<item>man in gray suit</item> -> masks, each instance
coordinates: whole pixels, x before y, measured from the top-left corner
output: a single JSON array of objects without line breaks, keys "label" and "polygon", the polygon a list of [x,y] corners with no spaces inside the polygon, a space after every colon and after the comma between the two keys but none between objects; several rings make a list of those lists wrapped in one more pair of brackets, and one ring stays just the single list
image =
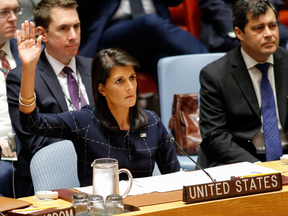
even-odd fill
[{"label": "man in gray suit", "polygon": [[[80,43],[80,22],[77,11],[77,2],[74,0],[41,0],[37,6],[34,13],[34,19],[37,27],[36,30],[38,34],[43,36],[43,40],[47,47],[43,50],[37,65],[35,79],[35,93],[37,97],[37,108],[43,113],[58,113],[70,110],[75,110],[75,105],[70,101],[72,100],[68,86],[68,77],[63,70],[65,66],[72,69],[72,75],[78,84],[78,92],[85,100],[84,104],[79,96],[79,108],[86,104],[94,104],[93,100],[91,84],[91,58],[76,56]],[[9,110],[13,126],[22,145],[18,147],[18,157],[16,181],[16,196],[19,197],[33,195],[33,189],[29,167],[32,157],[38,150],[47,145],[59,140],[52,138],[46,138],[33,135],[22,131],[19,119],[19,106],[18,101],[21,81],[22,67],[18,67],[12,71],[7,78],[7,91],[9,106]],[[23,41],[26,35],[21,35]]]}]

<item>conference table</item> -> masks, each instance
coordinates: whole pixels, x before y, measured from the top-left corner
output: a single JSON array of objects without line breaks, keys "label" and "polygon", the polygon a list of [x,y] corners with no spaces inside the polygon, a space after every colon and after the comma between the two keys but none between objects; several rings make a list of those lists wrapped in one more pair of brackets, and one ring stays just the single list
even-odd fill
[{"label": "conference table", "polygon": [[[187,204],[182,201],[182,190],[163,193],[154,192],[149,194],[145,194],[132,196],[129,196],[124,199],[124,203],[135,207],[140,210],[126,212],[128,213],[118,214],[118,216],[140,215],[145,216],[155,215],[159,216],[186,215],[192,216],[205,215],[226,216],[241,215],[266,215],[288,215],[288,186],[284,185],[282,190],[235,197],[195,203],[191,204]],[[281,171],[283,175],[288,176],[288,165],[283,165],[278,161],[273,161],[269,162],[265,162],[257,164],[277,171]],[[46,205],[59,205],[63,208],[71,206],[71,202],[59,199],[50,202]],[[31,197],[19,198],[26,201],[27,201],[38,207],[40,204]],[[43,202],[41,202],[41,206],[43,206]]]}]

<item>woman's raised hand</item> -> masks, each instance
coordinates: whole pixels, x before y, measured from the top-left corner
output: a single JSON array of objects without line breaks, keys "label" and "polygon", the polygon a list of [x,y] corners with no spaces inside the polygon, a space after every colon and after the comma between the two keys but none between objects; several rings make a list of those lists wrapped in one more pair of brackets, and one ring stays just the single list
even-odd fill
[{"label": "woman's raised hand", "polygon": [[32,64],[36,65],[39,59],[41,52],[41,46],[42,36],[39,36],[36,44],[35,37],[35,27],[33,22],[28,23],[27,19],[21,26],[21,33],[20,30],[17,30],[16,35],[18,47],[19,56],[21,60],[23,65],[26,64]]}]

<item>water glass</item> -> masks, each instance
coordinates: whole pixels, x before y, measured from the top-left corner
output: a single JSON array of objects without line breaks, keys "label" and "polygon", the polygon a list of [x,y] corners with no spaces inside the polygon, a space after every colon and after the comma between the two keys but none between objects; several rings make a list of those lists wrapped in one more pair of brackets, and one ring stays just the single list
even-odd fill
[{"label": "water glass", "polygon": [[78,214],[85,213],[85,211],[87,215],[87,209],[88,194],[84,193],[76,193],[72,195],[72,204],[75,210],[75,214],[78,216],[81,216]]},{"label": "water glass", "polygon": [[107,215],[105,213],[104,201],[102,196],[100,195],[92,195],[88,197],[88,203],[87,201],[88,210],[88,214],[92,216],[103,216]]},{"label": "water glass", "polygon": [[118,194],[111,194],[113,195],[108,195],[106,198],[105,206],[106,214],[108,216],[123,213],[124,211],[124,206],[122,196]]}]

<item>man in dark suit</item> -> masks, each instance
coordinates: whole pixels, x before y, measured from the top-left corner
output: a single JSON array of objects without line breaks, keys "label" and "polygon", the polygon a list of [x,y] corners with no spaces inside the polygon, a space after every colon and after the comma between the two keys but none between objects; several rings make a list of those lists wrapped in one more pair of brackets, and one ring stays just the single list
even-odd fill
[{"label": "man in dark suit", "polygon": [[[253,162],[271,160],[279,160],[283,153],[287,152],[288,143],[287,130],[287,120],[288,116],[287,101],[288,89],[287,85],[288,69],[288,50],[279,47],[279,35],[275,9],[268,0],[238,0],[233,10],[234,18],[234,29],[241,46],[234,49],[218,60],[208,65],[202,69],[200,76],[201,87],[200,94],[200,129],[203,140],[201,146],[198,161],[204,168],[226,164],[245,161]],[[267,68],[264,71],[263,66]]]},{"label": "man in dark suit", "polygon": [[92,0],[85,1],[78,0],[79,7],[78,10],[81,23],[82,35],[82,40],[79,54],[84,56],[91,57],[101,48],[117,47],[125,50],[137,59],[141,65],[141,69],[151,75],[157,81],[157,62],[161,57],[185,54],[200,53],[207,53],[206,49],[200,41],[188,32],[172,24],[168,6],[176,6],[184,0],[142,0],[143,5],[135,9],[144,8],[142,15],[134,15],[130,2],[134,2],[138,0],[107,0],[98,1]]},{"label": "man in dark suit", "polygon": [[[198,2],[202,12],[201,21],[201,25],[200,40],[206,47],[210,52],[227,52],[236,47],[240,45],[233,30],[233,21],[232,14],[233,6],[236,1],[234,0],[198,0]],[[288,27],[282,24],[278,20],[278,24],[280,39],[280,46],[287,48],[288,36]],[[277,11],[284,5],[285,0],[270,0],[274,5]]]},{"label": "man in dark suit", "polygon": [[[78,103],[80,108],[87,103],[94,104],[93,100],[91,84],[91,58],[76,56],[80,43],[80,22],[77,11],[77,2],[74,0],[61,0],[60,2],[55,0],[42,0],[37,6],[34,13],[35,22],[37,26],[36,30],[39,36],[41,34],[47,47],[43,50],[37,65],[35,81],[35,92],[37,99],[37,108],[43,113],[59,113],[65,111],[77,109]],[[25,133],[21,128],[19,117],[19,104],[18,100],[19,96],[22,70],[22,67],[18,67],[10,73],[7,79],[7,89],[9,108],[12,124],[21,143],[21,146],[17,146],[18,156],[16,183],[16,196],[19,197],[33,195],[33,189],[29,167],[33,155],[40,149],[49,144],[59,140],[60,139],[46,138],[33,135],[29,133]],[[77,97],[79,94],[79,101],[73,105],[73,99],[70,92],[69,81],[69,76],[72,74],[73,79],[77,81],[78,86]],[[63,71],[66,66],[72,69],[72,73],[68,75]],[[21,35],[22,40],[25,40],[25,35]]]},{"label": "man in dark suit", "polygon": [[[0,103],[1,107],[0,116],[0,126],[1,130],[0,135],[0,146],[3,150],[2,152],[3,156],[9,158],[8,161],[4,161],[0,161],[0,192],[4,196],[9,197],[13,197],[12,182],[12,178],[14,170],[15,171],[11,161],[9,161],[16,157],[16,152],[13,152],[9,144],[9,142],[15,142],[15,138],[13,135],[13,131],[11,121],[8,110],[7,96],[5,79],[6,75],[0,70],[0,81],[1,85],[0,90]],[[16,66],[21,64],[18,53],[18,48],[16,43],[16,39],[12,38],[11,40],[6,41],[2,47],[6,46],[6,48],[10,49],[10,63],[11,61],[10,67],[11,69],[16,67]],[[15,67],[11,67],[12,64]],[[14,34],[16,29],[15,27]],[[17,21],[17,15],[16,18]],[[16,22],[15,23],[16,28]],[[0,68],[3,69],[3,67]],[[9,140],[10,137],[10,141]]]},{"label": "man in dark suit", "polygon": [[[22,13],[22,11],[19,7],[17,0],[2,0],[0,3],[0,71],[0,112],[0,147],[2,150],[3,157],[12,158],[16,156],[16,152],[12,152],[12,151],[9,145],[9,137],[13,138],[12,133],[13,135],[11,122],[8,110],[8,106],[6,92],[6,77],[10,70],[14,68],[21,63],[18,55],[18,51],[16,43],[16,39],[13,38],[15,34],[18,15]],[[10,161],[0,161],[0,193],[5,196],[13,197],[12,189],[12,185],[13,167]],[[10,140],[14,142],[16,141]]]}]

